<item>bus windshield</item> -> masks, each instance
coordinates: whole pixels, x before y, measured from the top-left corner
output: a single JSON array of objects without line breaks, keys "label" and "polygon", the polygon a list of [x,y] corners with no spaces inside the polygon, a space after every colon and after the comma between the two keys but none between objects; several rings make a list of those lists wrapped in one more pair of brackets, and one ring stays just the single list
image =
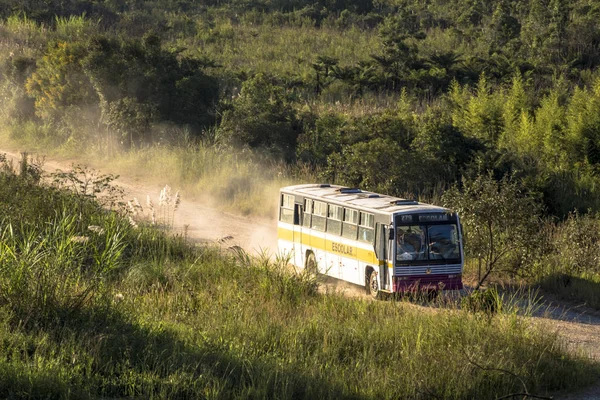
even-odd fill
[{"label": "bus windshield", "polygon": [[460,249],[458,235],[458,230],[456,224],[450,223],[440,224],[398,225],[396,228],[396,242],[397,246],[396,255],[396,261],[401,262],[407,262],[423,260],[451,260],[456,261],[460,260]]}]

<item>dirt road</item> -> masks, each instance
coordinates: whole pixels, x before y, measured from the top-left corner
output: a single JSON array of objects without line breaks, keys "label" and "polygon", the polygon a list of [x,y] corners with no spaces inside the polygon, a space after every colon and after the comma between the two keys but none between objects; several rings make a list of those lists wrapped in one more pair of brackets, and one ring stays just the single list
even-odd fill
[{"label": "dirt road", "polygon": [[[268,220],[250,219],[245,217],[229,214],[209,207],[200,203],[187,200],[184,191],[181,195],[181,203],[174,214],[173,223],[175,233],[187,232],[188,239],[198,242],[215,242],[220,241],[229,246],[238,245],[248,252],[254,254],[266,251],[272,253],[277,246],[276,220]],[[113,182],[125,190],[125,200],[137,199],[144,206],[148,195],[156,205],[163,186],[148,185],[141,183],[133,183],[124,176]],[[45,172],[49,174],[58,170],[66,171],[70,170],[72,162],[68,161],[62,162],[45,159],[43,166]],[[15,168],[19,165],[21,155],[14,151],[0,150],[0,154],[6,154],[7,158],[13,161]],[[177,188],[172,188],[172,195],[174,195]]]},{"label": "dirt road", "polygon": [[[187,200],[183,192],[181,204],[174,218],[174,230],[178,233],[186,232],[189,239],[199,242],[216,242],[223,241],[226,246],[239,246],[252,254],[264,252],[272,254],[276,251],[277,243],[276,221],[247,218],[222,212],[198,202]],[[554,328],[565,341],[568,347],[574,351],[581,351],[589,357],[600,361],[600,312],[574,305],[569,305],[547,300],[546,304],[538,310],[534,318],[536,322],[547,323]],[[125,189],[126,199],[137,198],[143,205],[148,194],[156,204],[162,187],[152,186],[130,181],[125,175],[114,183]],[[580,393],[569,395],[560,395],[556,397],[574,400],[583,400],[600,399],[600,383]],[[361,296],[364,291],[352,285],[327,279],[327,290],[342,291],[352,296]],[[66,171],[70,169],[72,163],[46,160],[43,167],[48,173],[59,169]],[[6,154],[17,166],[20,158],[19,152],[0,150],[0,154]]]}]

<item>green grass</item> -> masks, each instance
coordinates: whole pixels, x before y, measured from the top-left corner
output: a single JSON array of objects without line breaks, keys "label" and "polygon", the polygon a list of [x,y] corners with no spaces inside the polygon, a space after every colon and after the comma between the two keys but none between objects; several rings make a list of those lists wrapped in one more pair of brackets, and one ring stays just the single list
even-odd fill
[{"label": "green grass", "polygon": [[[289,166],[259,155],[215,148],[202,145],[181,147],[152,147],[112,156],[107,170],[112,172],[127,171],[127,176],[136,178],[146,183],[154,183],[160,187],[166,184],[182,191],[185,199],[194,198],[203,200],[216,207],[233,212],[238,215],[250,215],[272,219],[276,215],[278,194],[280,187],[299,182],[314,182],[316,178],[310,170],[301,166]],[[101,166],[107,161],[100,159],[97,164]]]},{"label": "green grass", "polygon": [[580,276],[574,276],[566,274],[552,274],[540,279],[539,284],[542,289],[557,296],[561,299],[580,303],[584,303],[588,306],[596,309],[600,309],[600,277],[596,274],[584,274]]},{"label": "green grass", "polygon": [[[154,185],[158,191],[167,184],[175,190],[180,190],[185,200],[195,199],[207,203],[214,207],[240,215],[251,216],[271,219],[276,215],[279,189],[287,185],[317,181],[317,172],[304,165],[289,165],[258,153],[237,151],[202,144],[182,146],[154,146],[127,152],[121,152],[108,156],[90,147],[86,152],[74,152],[66,148],[56,148],[39,145],[35,140],[28,141],[21,138],[18,145],[12,143],[15,148],[27,148],[30,153],[40,152],[42,154],[69,160],[76,164],[82,162],[99,169],[104,173],[122,174],[133,183],[137,181],[143,182],[146,187]],[[9,133],[5,131],[0,136],[3,140],[10,141]]]},{"label": "green grass", "polygon": [[[523,390],[521,379],[532,394],[579,388],[598,378],[599,368],[584,356],[568,353],[556,334],[509,311],[493,316],[469,313],[453,307],[425,310],[403,302],[350,299],[338,294],[320,295],[310,277],[289,273],[285,260],[270,261],[212,247],[191,247],[180,237],[170,237],[146,226],[135,228],[119,217],[101,210],[89,201],[41,186],[4,171],[0,194],[0,336],[0,396],[32,398],[79,398],[114,397],[174,398],[489,398]],[[15,199],[10,193],[24,193]],[[89,230],[90,224],[103,229]]]},{"label": "green grass", "polygon": [[200,27],[195,37],[184,39],[177,43],[186,47],[192,53],[207,55],[231,72],[240,70],[269,73],[279,76],[297,76],[306,81],[312,81],[314,72],[311,66],[321,54],[335,58],[343,65],[354,65],[359,61],[369,59],[370,55],[380,51],[381,45],[376,30],[361,30],[354,27],[346,30],[341,30],[330,28],[318,28],[311,26],[292,27],[286,26],[273,26],[266,24],[256,24],[251,21],[235,23],[228,19],[218,19],[213,23]]}]

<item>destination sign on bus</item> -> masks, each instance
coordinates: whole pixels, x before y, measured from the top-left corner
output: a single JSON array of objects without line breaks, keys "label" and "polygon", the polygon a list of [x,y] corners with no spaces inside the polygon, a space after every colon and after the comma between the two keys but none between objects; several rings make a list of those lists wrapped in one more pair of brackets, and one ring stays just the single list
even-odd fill
[{"label": "destination sign on bus", "polygon": [[424,214],[418,216],[420,222],[434,222],[445,221],[449,221],[449,214]]}]

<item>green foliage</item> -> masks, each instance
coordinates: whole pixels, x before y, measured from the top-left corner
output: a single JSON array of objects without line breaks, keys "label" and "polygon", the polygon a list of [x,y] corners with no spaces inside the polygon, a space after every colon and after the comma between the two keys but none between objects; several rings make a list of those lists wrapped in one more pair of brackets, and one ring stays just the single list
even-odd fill
[{"label": "green foliage", "polygon": [[380,34],[382,41],[382,54],[378,55],[372,55],[372,57],[382,71],[384,80],[387,87],[393,90],[399,90],[402,77],[417,65],[417,59],[418,47],[409,39],[422,39],[424,34],[418,31],[419,27],[418,22],[414,15],[410,15],[406,9],[400,9],[398,14],[387,17],[384,21],[380,30]]},{"label": "green foliage", "polygon": [[426,162],[430,164],[431,172],[435,177],[435,181],[453,182],[457,180],[463,172],[465,172],[478,153],[485,151],[486,147],[481,141],[475,138],[466,137],[459,129],[452,124],[451,117],[441,109],[430,107],[417,118],[418,132],[410,147],[416,152],[423,154]]},{"label": "green foliage", "polygon": [[528,273],[521,268],[536,257],[540,244],[540,238],[536,235],[539,225],[540,208],[534,198],[526,194],[518,182],[505,178],[498,182],[490,175],[480,175],[473,179],[463,178],[461,189],[455,186],[443,194],[442,200],[445,206],[451,208],[459,214],[464,227],[465,247],[467,254],[484,262],[484,272],[478,278],[477,288],[496,270],[503,266],[510,267],[506,260],[511,260],[513,273]]},{"label": "green foliage", "polygon": [[566,112],[567,124],[567,130],[566,139],[571,148],[571,153],[578,162],[586,161],[593,165],[600,164],[600,79],[597,79],[591,89],[584,88],[582,89],[576,88],[574,92]]},{"label": "green foliage", "polygon": [[480,312],[491,316],[502,311],[503,307],[503,300],[496,288],[490,288],[483,290],[476,290],[461,299],[461,306],[462,308],[474,313]]},{"label": "green foliage", "polygon": [[342,139],[342,133],[345,129],[347,125],[346,118],[338,114],[331,113],[322,115],[314,121],[310,121],[309,118],[305,118],[303,132],[298,138],[297,153],[298,159],[312,164],[322,166],[327,164],[327,156],[333,153],[340,152],[343,144]]},{"label": "green foliage", "polygon": [[[35,72],[26,80],[27,93],[35,99],[36,113],[42,118],[64,128],[63,142],[71,140],[83,147],[86,137],[81,131],[95,131],[87,134],[87,138],[94,138],[102,134],[95,127],[105,125],[109,132],[116,133],[122,144],[129,148],[154,139],[151,130],[158,123],[185,125],[198,135],[204,126],[213,122],[217,91],[217,82],[203,72],[203,62],[187,57],[180,57],[177,51],[163,50],[159,38],[150,35],[141,40],[117,40],[104,37],[87,38],[70,42],[58,42],[49,48],[37,65]],[[68,116],[75,114],[94,115],[83,127]]]},{"label": "green foliage", "polygon": [[565,274],[575,276],[582,276],[586,274],[600,276],[600,248],[597,247],[600,240],[600,220],[598,215],[582,215],[578,212],[570,213],[566,220],[557,228],[553,235],[552,244],[554,248],[553,254],[554,258],[552,263],[558,271]]},{"label": "green foliage", "polygon": [[73,105],[80,105],[84,106],[96,103],[98,99],[92,86],[81,65],[83,58],[87,55],[87,50],[83,43],[77,42],[70,43],[64,42],[57,42],[49,47],[47,52],[38,63],[36,70],[27,81],[26,86],[29,95],[35,98],[36,112],[42,119],[57,120],[67,107]]},{"label": "green foliage", "polygon": [[521,27],[521,25],[517,18],[511,15],[510,2],[502,0],[498,2],[491,19],[490,24],[490,52],[504,50],[512,44],[511,42],[519,38]]},{"label": "green foliage", "polygon": [[512,84],[507,94],[503,107],[503,113],[504,127],[502,136],[499,145],[503,147],[505,146],[513,149],[513,151],[531,154],[541,147],[539,142],[532,131],[532,123],[529,117],[529,105],[530,101],[527,97],[526,84],[519,73],[513,79]]},{"label": "green foliage", "polygon": [[[314,280],[289,272],[285,258],[270,263],[267,256],[254,258],[241,251],[231,252],[220,248],[189,246],[180,238],[166,237],[161,231],[133,227],[117,215],[92,204],[79,210],[74,207],[82,196],[32,183],[5,168],[0,176],[0,336],[2,340],[0,391],[6,398],[25,393],[32,397],[140,397],[149,398],[192,397],[247,398],[252,396],[286,398],[420,398],[431,395],[443,398],[483,398],[514,393],[525,385],[531,394],[579,388],[594,381],[598,367],[585,358],[569,354],[545,327],[532,325],[514,314],[499,313],[493,318],[484,318],[456,309],[425,313],[403,303],[366,301],[333,294],[318,295]],[[385,370],[385,376],[371,372]],[[502,369],[510,374],[490,372]]]},{"label": "green foliage", "polygon": [[32,99],[28,96],[25,87],[25,81],[35,68],[35,61],[32,57],[18,56],[6,58],[0,66],[0,75],[3,79],[0,85],[0,95],[4,100],[2,103],[2,115],[5,121],[22,121],[32,118],[35,112],[34,103]]},{"label": "green foliage", "polygon": [[182,125],[188,125],[197,130],[213,121],[212,108],[217,96],[217,85],[214,79],[205,74],[203,62],[189,57],[181,57],[176,50],[162,49],[160,38],[154,35],[147,35],[141,40],[117,40],[106,37],[96,37],[91,40],[89,52],[83,64],[102,101],[101,105],[108,114],[109,125],[120,121],[133,126],[126,130],[127,134],[140,128],[138,120],[154,122],[165,121]]},{"label": "green foliage", "polygon": [[463,131],[466,135],[494,145],[496,144],[503,130],[504,126],[502,118],[502,106],[503,100],[501,96],[495,95],[491,92],[491,87],[485,75],[482,75],[479,80],[475,89],[472,94],[468,86],[461,87],[456,83],[454,83],[449,94],[449,100],[451,101],[453,112],[452,116],[454,125]]},{"label": "green foliage", "polygon": [[354,187],[361,187],[373,191],[398,195],[402,193],[418,192],[420,188],[432,183],[426,179],[432,175],[426,170],[427,166],[417,153],[413,153],[398,147],[395,142],[389,139],[375,138],[369,141],[360,142],[345,148],[341,154],[335,154],[330,157],[328,172],[333,180]]},{"label": "green foliage", "polygon": [[544,161],[550,166],[564,166],[568,159],[571,153],[569,149],[565,134],[566,125],[565,113],[565,109],[560,100],[561,95],[558,88],[553,90],[541,100],[540,106],[535,113],[535,137],[529,139],[535,144],[539,156],[540,150]]},{"label": "green foliage", "polygon": [[285,91],[266,76],[259,74],[243,83],[239,96],[232,101],[232,108],[224,113],[219,129],[225,140],[235,146],[245,146],[264,149],[276,155],[291,159],[294,155],[297,137],[300,131],[300,126],[295,112]]}]

